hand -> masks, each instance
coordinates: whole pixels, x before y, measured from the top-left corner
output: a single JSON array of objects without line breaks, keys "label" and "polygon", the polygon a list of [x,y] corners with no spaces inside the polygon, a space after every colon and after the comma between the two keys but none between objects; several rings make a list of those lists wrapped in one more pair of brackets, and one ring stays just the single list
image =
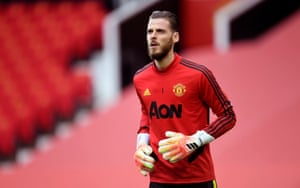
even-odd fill
[{"label": "hand", "polygon": [[155,162],[154,158],[149,155],[152,153],[152,149],[151,146],[144,144],[140,146],[139,146],[134,155],[134,159],[138,169],[139,169],[140,173],[145,176],[147,175],[153,170],[154,166],[154,162]]},{"label": "hand", "polygon": [[200,137],[198,137],[198,132],[191,136],[187,136],[181,133],[169,131],[166,131],[165,135],[169,138],[164,139],[159,142],[159,151],[163,156],[164,160],[168,160],[172,163],[174,163],[183,159],[188,156],[198,148],[202,146],[202,143]]}]

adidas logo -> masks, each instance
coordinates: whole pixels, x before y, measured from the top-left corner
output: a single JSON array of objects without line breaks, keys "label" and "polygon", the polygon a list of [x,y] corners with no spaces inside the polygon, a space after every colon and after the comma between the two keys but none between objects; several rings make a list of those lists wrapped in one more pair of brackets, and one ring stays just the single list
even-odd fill
[{"label": "adidas logo", "polygon": [[186,145],[190,152],[191,151],[195,150],[199,147],[198,146],[196,143],[192,142],[191,143],[187,143]]},{"label": "adidas logo", "polygon": [[150,90],[147,88],[144,92],[144,94],[142,95],[146,96],[150,96],[151,94]]}]

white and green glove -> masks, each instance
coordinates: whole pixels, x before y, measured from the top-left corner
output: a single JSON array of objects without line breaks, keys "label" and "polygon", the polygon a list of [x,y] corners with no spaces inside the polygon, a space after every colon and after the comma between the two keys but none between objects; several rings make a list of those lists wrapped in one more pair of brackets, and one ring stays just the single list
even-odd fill
[{"label": "white and green glove", "polygon": [[213,137],[204,131],[198,131],[194,134],[190,136],[188,136],[178,132],[168,131],[166,131],[165,135],[167,138],[160,141],[159,142],[159,153],[161,153],[164,159],[167,160],[172,163],[178,162],[188,156],[200,147],[214,140],[214,137]]},{"label": "white and green glove", "polygon": [[150,173],[149,172],[153,171],[155,159],[151,156],[150,156],[153,151],[150,145],[148,145],[149,135],[143,133],[138,135],[137,144],[137,149],[134,155],[134,160],[138,169],[142,175],[146,176]]},{"label": "white and green glove", "polygon": [[136,164],[141,174],[145,176],[149,174],[148,173],[152,171],[154,167],[154,162],[155,162],[154,158],[149,155],[152,153],[152,148],[148,145],[141,145],[137,150],[135,153],[134,158]]}]

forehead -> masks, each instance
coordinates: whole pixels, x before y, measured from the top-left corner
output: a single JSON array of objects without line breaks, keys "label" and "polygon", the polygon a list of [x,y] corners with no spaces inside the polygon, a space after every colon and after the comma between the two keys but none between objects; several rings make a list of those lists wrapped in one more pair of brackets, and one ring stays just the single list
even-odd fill
[{"label": "forehead", "polygon": [[149,19],[149,20],[147,28],[150,29],[150,28],[153,29],[158,29],[156,28],[167,30],[171,30],[170,24],[168,20],[163,18],[153,18]]}]

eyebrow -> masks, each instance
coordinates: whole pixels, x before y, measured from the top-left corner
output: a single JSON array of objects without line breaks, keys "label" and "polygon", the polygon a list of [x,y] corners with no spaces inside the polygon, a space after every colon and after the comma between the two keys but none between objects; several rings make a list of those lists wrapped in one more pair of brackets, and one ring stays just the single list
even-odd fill
[{"label": "eyebrow", "polygon": [[166,31],[166,29],[158,28],[156,29],[150,28],[146,30],[149,32],[155,30],[159,32]]}]

